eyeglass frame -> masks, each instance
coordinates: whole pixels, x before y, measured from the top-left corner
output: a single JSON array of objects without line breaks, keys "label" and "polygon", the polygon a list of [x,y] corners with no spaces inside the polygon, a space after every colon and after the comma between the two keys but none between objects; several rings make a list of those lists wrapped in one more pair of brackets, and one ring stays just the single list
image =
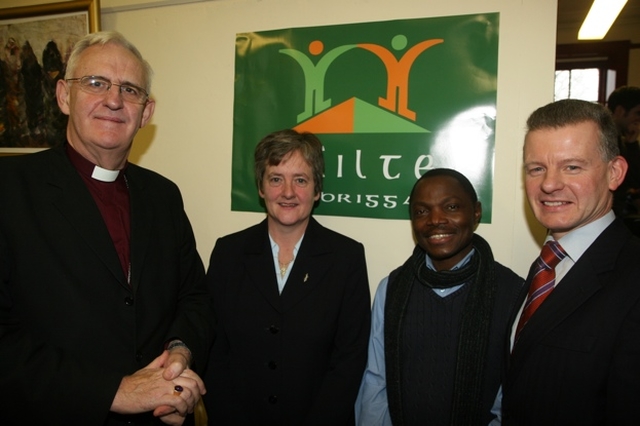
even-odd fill
[{"label": "eyeglass frame", "polygon": [[[121,84],[115,83],[108,79],[104,77],[95,75],[87,75],[82,77],[65,79],[66,82],[73,82],[75,81],[80,82],[80,89],[89,89],[81,83],[83,79],[96,79],[101,80],[107,83],[107,87],[104,93],[105,94],[110,91],[111,87],[115,85],[119,87],[119,93],[122,94],[122,87],[130,87],[140,91],[145,96],[144,101],[137,104],[145,105],[149,99],[149,93],[144,89],[136,85],[129,83]],[[90,91],[86,90],[88,93],[92,93]]]}]

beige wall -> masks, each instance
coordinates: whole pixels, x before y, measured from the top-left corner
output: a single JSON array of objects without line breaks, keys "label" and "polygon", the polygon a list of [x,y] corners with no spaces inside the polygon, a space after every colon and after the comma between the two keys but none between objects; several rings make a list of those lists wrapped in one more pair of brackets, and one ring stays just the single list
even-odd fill
[{"label": "beige wall", "polygon": [[[215,0],[198,2],[134,0],[102,0],[102,28],[120,31],[139,47],[156,71],[152,93],[157,102],[156,113],[150,125],[140,131],[133,146],[132,161],[157,171],[175,181],[181,189],[205,265],[216,238],[259,222],[265,215],[230,211],[232,116],[234,69],[234,41],[235,33],[282,28],[491,12],[501,13],[493,223],[480,225],[478,232],[492,244],[495,258],[524,276],[538,249],[536,242],[544,236],[544,230],[527,223],[528,211],[523,195],[521,168],[521,150],[525,120],[532,110],[552,100],[553,92],[556,0],[456,0],[325,0],[312,2],[307,0]],[[388,272],[402,263],[411,252],[413,244],[408,221],[318,216],[321,223],[360,241],[365,244],[372,291]],[[3,0],[2,7],[25,5],[26,0]],[[29,0],[31,4],[47,2]]]}]

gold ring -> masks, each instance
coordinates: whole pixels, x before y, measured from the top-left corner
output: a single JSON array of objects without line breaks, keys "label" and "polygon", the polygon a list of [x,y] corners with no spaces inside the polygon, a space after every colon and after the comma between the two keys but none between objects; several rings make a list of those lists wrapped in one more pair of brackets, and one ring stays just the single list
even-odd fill
[{"label": "gold ring", "polygon": [[182,386],[178,385],[177,384],[174,388],[173,395],[176,396],[180,396],[183,391],[184,390]]}]

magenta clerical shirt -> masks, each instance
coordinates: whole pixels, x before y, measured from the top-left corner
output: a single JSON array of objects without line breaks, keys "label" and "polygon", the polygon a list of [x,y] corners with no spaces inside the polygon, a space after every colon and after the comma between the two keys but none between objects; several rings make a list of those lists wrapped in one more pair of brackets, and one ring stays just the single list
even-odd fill
[{"label": "magenta clerical shirt", "polygon": [[66,150],[71,162],[81,176],[94,199],[106,225],[120,260],[127,282],[130,282],[130,204],[129,193],[126,178],[124,174],[126,167],[119,171],[112,171],[100,168],[83,157],[67,143]]}]

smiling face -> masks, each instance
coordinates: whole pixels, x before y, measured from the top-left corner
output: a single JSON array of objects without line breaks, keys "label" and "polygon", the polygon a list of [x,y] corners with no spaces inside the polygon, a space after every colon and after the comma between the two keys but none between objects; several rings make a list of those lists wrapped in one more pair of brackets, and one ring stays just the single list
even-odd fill
[{"label": "smiling face", "polygon": [[558,239],[573,230],[592,222],[606,214],[611,208],[613,196],[612,192],[622,183],[628,164],[619,156],[606,163],[599,148],[599,134],[597,125],[589,120],[579,123],[557,128],[543,128],[529,132],[525,139],[524,152],[525,184],[528,200],[535,216],[542,225],[549,229],[554,238]]},{"label": "smiling face", "polygon": [[412,195],[410,209],[413,232],[419,246],[429,254],[437,271],[451,269],[471,251],[473,234],[481,216],[481,206],[479,202],[473,202],[471,197],[454,177],[438,175],[432,177],[424,178],[417,183]]},{"label": "smiling face", "polygon": [[277,231],[288,232],[297,231],[304,232],[308,223],[314,204],[319,199],[320,194],[315,192],[312,169],[298,150],[286,155],[278,165],[267,165],[263,178],[259,194],[264,200],[267,212],[270,231]]},{"label": "smiling face", "polygon": [[[63,113],[70,115],[67,130],[68,143],[84,157],[98,165],[112,169],[123,166],[129,151],[136,132],[150,120],[155,105],[152,99],[143,105],[135,103],[124,102],[117,86],[113,86],[106,94],[98,95],[86,92],[81,89],[79,83],[60,80],[57,87],[58,103]],[[104,45],[92,45],[81,53],[73,75],[67,78],[77,78],[90,75],[103,77],[117,84],[129,83],[141,87],[145,87],[143,64],[126,48],[114,43],[108,43]],[[102,164],[105,157],[118,158],[118,164]]]}]

